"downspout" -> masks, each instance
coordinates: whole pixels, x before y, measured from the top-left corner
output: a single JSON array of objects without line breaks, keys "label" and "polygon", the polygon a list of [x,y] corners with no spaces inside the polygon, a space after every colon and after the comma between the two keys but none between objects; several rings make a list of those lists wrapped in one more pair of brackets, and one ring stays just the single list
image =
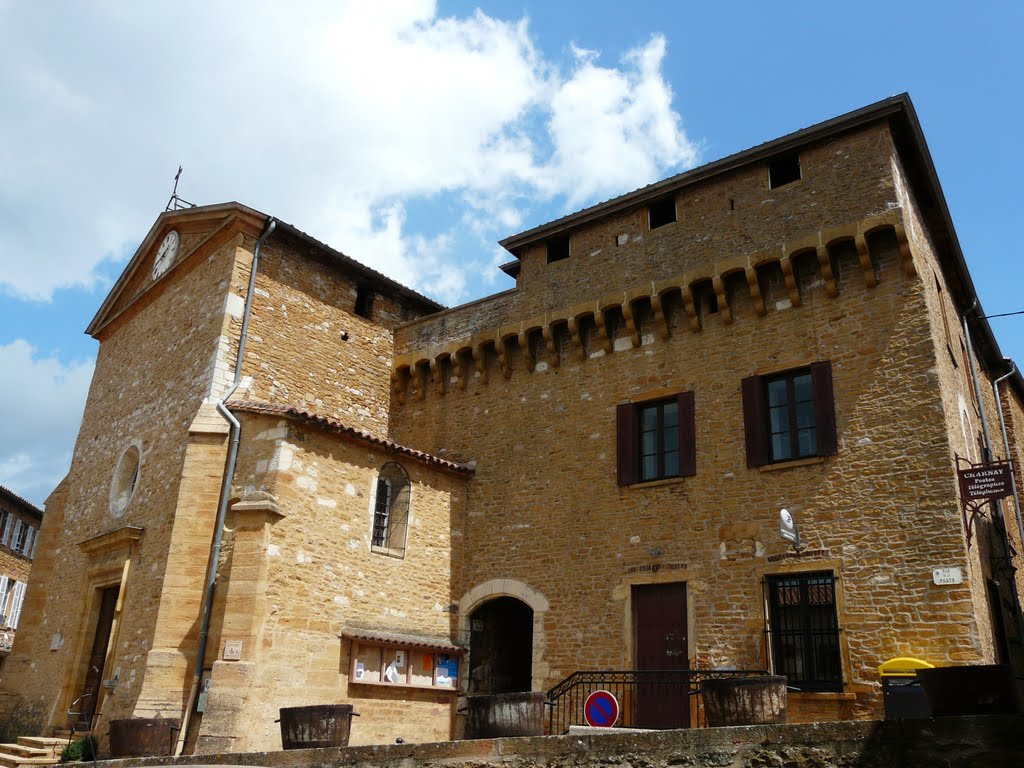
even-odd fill
[{"label": "downspout", "polygon": [[238,454],[240,435],[240,423],[226,406],[226,402],[236,391],[241,381],[243,363],[259,261],[262,244],[277,227],[276,219],[269,218],[262,233],[255,244],[244,308],[235,366],[234,378],[229,388],[216,404],[216,409],[230,426],[229,447],[218,506],[213,539],[211,545],[201,624],[193,680],[186,707],[182,715],[179,733],[174,752],[175,756],[181,755],[186,741],[187,731],[200,686],[205,662],[205,654],[210,624],[219,557],[222,546],[225,519],[231,492],[231,486]]},{"label": "downspout", "polygon": [[[1006,460],[1010,460],[1010,450],[1002,405],[999,393],[999,385],[1017,372],[1016,364],[1011,362],[1010,371],[1003,376],[996,379],[992,384],[998,410]],[[1024,542],[1024,524],[1022,517],[1015,475],[1015,464],[1011,461],[1010,468],[1018,532]]]},{"label": "downspout", "polygon": [[[1010,461],[1010,476],[1018,534],[1024,543],[1024,528],[1015,474],[1015,464],[1011,459],[1010,449],[999,390],[999,385],[1017,372],[1016,365],[1011,362],[1010,369],[1006,374],[996,379],[993,383],[993,391],[998,411],[1003,443],[1005,460]],[[1010,558],[1011,549],[1009,535],[1004,523],[1004,533],[1006,550],[1011,574],[1011,588],[1016,616],[1019,644],[1024,644],[1024,613],[1022,613],[1017,586],[1016,571]]]}]

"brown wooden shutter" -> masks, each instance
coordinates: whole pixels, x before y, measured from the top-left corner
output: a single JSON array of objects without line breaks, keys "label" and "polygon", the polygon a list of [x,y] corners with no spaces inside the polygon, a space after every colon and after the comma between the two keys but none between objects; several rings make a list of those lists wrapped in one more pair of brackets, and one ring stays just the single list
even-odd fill
[{"label": "brown wooden shutter", "polygon": [[696,447],[695,424],[695,400],[693,391],[679,393],[677,397],[679,420],[680,460],[680,474],[685,477],[696,475]]},{"label": "brown wooden shutter", "polygon": [[812,364],[810,368],[814,398],[818,446],[818,455],[831,455],[837,453],[837,440],[835,416],[832,371],[830,360]]},{"label": "brown wooden shutter", "polygon": [[617,479],[619,485],[629,485],[637,482],[638,468],[638,438],[636,418],[636,405],[631,403],[617,405],[616,417]]},{"label": "brown wooden shutter", "polygon": [[762,376],[752,376],[742,380],[741,387],[742,395],[747,465],[752,468],[766,465],[770,463],[767,426],[767,410]]}]

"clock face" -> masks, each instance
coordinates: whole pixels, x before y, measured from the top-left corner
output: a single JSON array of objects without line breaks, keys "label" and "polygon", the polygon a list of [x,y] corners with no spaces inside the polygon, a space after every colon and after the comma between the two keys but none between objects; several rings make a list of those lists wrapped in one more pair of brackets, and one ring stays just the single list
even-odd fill
[{"label": "clock face", "polygon": [[156,255],[152,271],[152,277],[154,280],[161,276],[169,267],[173,262],[177,253],[179,242],[179,234],[174,229],[166,235],[159,248]]}]

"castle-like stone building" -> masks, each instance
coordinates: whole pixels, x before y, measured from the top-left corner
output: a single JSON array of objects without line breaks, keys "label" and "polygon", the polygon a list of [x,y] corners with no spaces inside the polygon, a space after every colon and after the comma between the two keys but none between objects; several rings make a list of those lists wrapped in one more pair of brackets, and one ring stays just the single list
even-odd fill
[{"label": "castle-like stone building", "polygon": [[[791,720],[878,717],[882,708],[877,665],[893,656],[916,656],[938,665],[997,662],[1020,654],[1019,599],[1013,569],[1024,550],[1013,496],[963,512],[957,464],[1022,458],[1024,379],[1002,356],[979,305],[910,99],[900,95],[507,238],[514,289],[448,310],[288,225],[237,203],[168,211],[159,217],[87,330],[102,343],[70,473],[49,498],[17,642],[3,673],[0,706],[38,712],[40,727],[63,727],[68,708],[103,732],[114,718],[169,717],[184,721],[179,749],[202,752],[276,749],[278,708],[347,701],[359,712],[352,743],[441,740],[457,736],[459,693],[547,690],[576,671],[765,668],[789,676]],[[660,701],[637,695],[627,703],[631,723],[662,727]]]}]

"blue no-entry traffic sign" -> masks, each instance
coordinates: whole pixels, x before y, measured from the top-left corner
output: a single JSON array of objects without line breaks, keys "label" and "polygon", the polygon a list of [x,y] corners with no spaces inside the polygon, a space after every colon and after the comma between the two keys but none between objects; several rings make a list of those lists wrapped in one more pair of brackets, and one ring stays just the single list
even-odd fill
[{"label": "blue no-entry traffic sign", "polygon": [[591,727],[612,727],[619,717],[619,705],[615,695],[605,690],[599,690],[590,694],[585,702],[584,713],[586,721]]}]

